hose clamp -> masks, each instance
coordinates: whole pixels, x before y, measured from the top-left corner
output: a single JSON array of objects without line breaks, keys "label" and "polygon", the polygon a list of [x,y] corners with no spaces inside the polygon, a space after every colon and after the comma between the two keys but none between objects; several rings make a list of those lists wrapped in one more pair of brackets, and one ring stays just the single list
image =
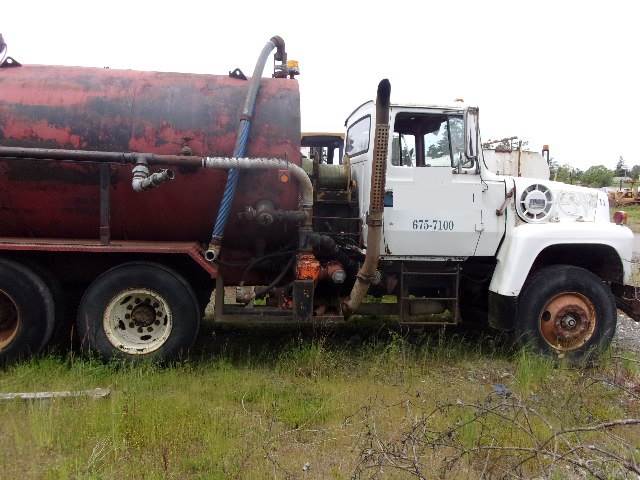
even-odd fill
[{"label": "hose clamp", "polygon": [[382,227],[383,225],[383,220],[381,219],[376,219],[372,218],[367,212],[366,220],[366,224],[371,227]]}]

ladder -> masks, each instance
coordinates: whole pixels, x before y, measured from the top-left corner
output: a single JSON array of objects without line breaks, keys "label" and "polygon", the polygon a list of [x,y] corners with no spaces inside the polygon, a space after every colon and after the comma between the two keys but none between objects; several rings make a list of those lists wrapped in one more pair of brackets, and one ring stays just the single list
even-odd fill
[{"label": "ladder", "polygon": [[439,262],[426,265],[420,262],[401,261],[399,276],[400,288],[398,297],[399,321],[404,324],[458,324],[460,319],[459,303],[460,264],[446,262]]}]

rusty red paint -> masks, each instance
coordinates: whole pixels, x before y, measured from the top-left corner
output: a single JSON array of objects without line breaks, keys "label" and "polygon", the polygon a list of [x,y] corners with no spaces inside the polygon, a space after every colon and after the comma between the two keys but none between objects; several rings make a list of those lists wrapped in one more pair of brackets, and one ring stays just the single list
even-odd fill
[{"label": "rusty red paint", "polygon": [[[187,145],[195,155],[231,155],[235,144],[237,123],[248,82],[223,76],[127,71],[70,67],[26,66],[0,72],[0,145],[114,151],[136,151],[163,154],[179,154]],[[0,160],[0,221],[3,236],[10,237],[83,239],[99,237],[99,170],[97,165],[80,165],[63,162],[37,162],[26,160]],[[209,238],[226,179],[226,172],[201,170],[177,164],[173,166],[177,179],[152,192],[134,193],[131,188],[131,168],[124,166],[113,166],[111,174],[111,235],[114,241],[161,241],[204,242]],[[286,158],[299,164],[300,118],[298,83],[285,79],[263,79],[257,101],[248,155]],[[281,183],[276,172],[243,172],[234,207],[237,211],[262,199],[272,199],[276,208],[293,209],[297,207],[297,186],[295,182]],[[251,256],[256,238],[261,237],[275,245],[285,242],[295,233],[279,229],[267,230],[243,223],[232,213],[224,242],[242,257]]]}]

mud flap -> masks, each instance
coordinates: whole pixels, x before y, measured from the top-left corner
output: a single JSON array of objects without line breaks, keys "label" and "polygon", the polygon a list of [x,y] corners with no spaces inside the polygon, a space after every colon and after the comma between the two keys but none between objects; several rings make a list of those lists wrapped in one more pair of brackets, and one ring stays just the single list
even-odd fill
[{"label": "mud flap", "polygon": [[489,299],[488,318],[489,324],[492,328],[503,331],[511,331],[514,327],[518,311],[518,297],[505,296],[489,291]]}]

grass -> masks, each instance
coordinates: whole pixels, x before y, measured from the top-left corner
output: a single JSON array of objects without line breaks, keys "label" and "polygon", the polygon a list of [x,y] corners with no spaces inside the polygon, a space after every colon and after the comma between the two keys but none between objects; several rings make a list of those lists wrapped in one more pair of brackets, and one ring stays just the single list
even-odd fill
[{"label": "grass", "polygon": [[[44,401],[13,401],[0,403],[0,478],[89,479],[134,478],[138,479],[295,478],[368,478],[382,468],[381,478],[411,478],[409,471],[385,462],[399,452],[424,418],[428,429],[418,440],[425,442],[435,432],[463,425],[447,438],[458,443],[435,448],[414,448],[424,472],[452,478],[478,477],[508,460],[468,455],[454,467],[442,471],[453,451],[483,444],[490,435],[494,443],[527,445],[550,432],[546,423],[532,422],[532,433],[518,435],[513,424],[497,416],[487,419],[478,415],[478,407],[500,398],[525,402],[556,429],[619,418],[640,416],[640,403],[634,389],[640,385],[637,357],[630,353],[608,352],[598,368],[587,370],[572,369],[521,351],[512,351],[497,339],[455,331],[405,332],[378,325],[367,328],[349,328],[320,332],[299,332],[289,329],[215,331],[214,349],[204,337],[189,360],[169,366],[109,364],[73,355],[43,357],[6,368],[0,375],[0,392],[111,388],[113,393],[106,399],[69,398]],[[626,442],[640,448],[638,428],[624,427],[615,432]],[[594,439],[598,445],[610,445],[606,439]],[[539,467],[525,464],[525,474]],[[379,455],[380,444],[389,451]],[[510,406],[504,415],[517,410]]]},{"label": "grass", "polygon": [[634,232],[640,232],[640,205],[630,205],[623,208],[626,213],[627,211],[629,226]]}]

